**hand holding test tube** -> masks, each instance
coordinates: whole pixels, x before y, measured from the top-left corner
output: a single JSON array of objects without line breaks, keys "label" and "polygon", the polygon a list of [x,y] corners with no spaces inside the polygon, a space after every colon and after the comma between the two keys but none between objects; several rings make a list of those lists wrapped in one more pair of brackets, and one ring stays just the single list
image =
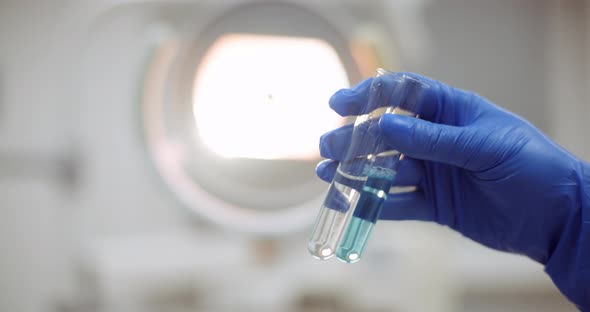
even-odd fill
[{"label": "hand holding test tube", "polygon": [[340,260],[350,263],[358,261],[361,257],[380,213],[396,173],[397,164],[404,156],[395,151],[388,150],[381,137],[378,124],[380,117],[386,113],[414,116],[422,99],[427,93],[428,85],[417,79],[401,73],[394,73],[379,69],[372,81],[367,100],[360,116],[356,118],[351,141],[345,159],[341,161],[319,214],[308,244],[308,249],[313,256],[319,259],[328,259],[336,255]]}]

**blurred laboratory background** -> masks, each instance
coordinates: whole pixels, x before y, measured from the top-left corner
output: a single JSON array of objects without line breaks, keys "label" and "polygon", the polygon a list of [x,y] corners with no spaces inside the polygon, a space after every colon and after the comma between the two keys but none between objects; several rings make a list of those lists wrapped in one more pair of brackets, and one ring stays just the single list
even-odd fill
[{"label": "blurred laboratory background", "polygon": [[380,66],[395,71],[415,71],[476,92],[523,116],[582,158],[590,159],[590,75],[590,6],[586,0],[463,1],[459,0],[314,0],[250,1],[246,0],[142,1],[137,0],[37,1],[0,0],[0,310],[15,312],[126,312],[251,311],[326,312],[576,311],[544,274],[542,266],[524,257],[490,250],[438,225],[415,222],[380,222],[363,259],[354,265],[312,259],[305,243],[327,187],[313,172],[320,157],[317,148],[320,134],[347,122],[328,109],[327,100],[334,91],[356,84]]}]

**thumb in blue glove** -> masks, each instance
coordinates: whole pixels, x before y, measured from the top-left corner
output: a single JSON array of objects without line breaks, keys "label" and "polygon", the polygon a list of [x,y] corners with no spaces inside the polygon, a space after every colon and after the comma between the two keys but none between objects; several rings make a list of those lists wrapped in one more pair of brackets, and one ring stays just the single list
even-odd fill
[{"label": "thumb in blue glove", "polygon": [[[523,254],[545,265],[548,273],[566,296],[582,307],[590,308],[590,222],[588,165],[584,163],[557,145],[535,127],[523,119],[498,107],[479,95],[454,88],[428,78],[406,73],[429,84],[436,96],[427,98],[432,102],[419,104],[421,119],[385,114],[380,121],[381,131],[388,145],[410,157],[401,163],[394,185],[417,185],[418,192],[406,194],[393,194],[388,197],[381,215],[382,219],[401,220],[408,219],[432,221],[445,225],[482,244],[495,249]],[[323,135],[319,149],[323,156],[333,159],[320,164],[317,170],[320,177],[328,181],[332,178],[338,161],[343,159],[353,128],[346,126]],[[354,89],[337,92],[330,101],[331,107],[343,116],[361,114],[369,83],[365,81]]]}]

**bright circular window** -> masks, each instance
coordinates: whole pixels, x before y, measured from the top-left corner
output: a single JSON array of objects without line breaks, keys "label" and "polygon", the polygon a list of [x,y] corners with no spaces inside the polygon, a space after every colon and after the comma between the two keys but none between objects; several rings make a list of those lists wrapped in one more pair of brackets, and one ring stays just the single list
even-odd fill
[{"label": "bright circular window", "polygon": [[159,174],[184,205],[197,215],[219,225],[258,234],[272,234],[289,232],[311,226],[328,186],[316,177],[314,168],[319,160],[318,143],[321,134],[343,124],[345,120],[329,109],[328,100],[335,91],[359,80],[358,69],[348,48],[349,43],[339,30],[319,15],[295,5],[280,3],[243,5],[223,15],[204,30],[196,33],[191,45],[178,38],[162,45],[156,52],[144,89],[144,121],[147,141]]},{"label": "bright circular window", "polygon": [[224,34],[210,48],[203,59],[196,76],[193,97],[195,122],[202,142],[215,153],[223,157],[235,158],[311,160],[319,157],[317,143],[321,134],[342,124],[342,120],[326,105],[333,91],[348,85],[348,78],[345,68],[335,50],[328,42],[313,38],[243,34]]}]

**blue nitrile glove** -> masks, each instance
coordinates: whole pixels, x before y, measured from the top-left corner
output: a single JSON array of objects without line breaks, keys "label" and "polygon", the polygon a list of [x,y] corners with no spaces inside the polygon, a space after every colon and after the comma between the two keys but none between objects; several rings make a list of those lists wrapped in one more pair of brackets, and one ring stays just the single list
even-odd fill
[{"label": "blue nitrile glove", "polygon": [[[433,221],[447,226],[480,243],[495,249],[523,254],[545,265],[545,270],[564,294],[582,309],[590,309],[590,167],[559,146],[524,119],[496,106],[482,97],[415,74],[405,73],[429,84],[434,95],[426,97],[430,103],[421,103],[419,114],[421,119],[397,115],[386,114],[381,118],[380,128],[389,146],[409,156],[400,163],[394,185],[417,185],[417,192],[389,195],[380,218],[390,220],[416,220]],[[350,125],[332,131],[321,137],[320,148],[322,156],[331,159],[318,164],[317,173],[323,180],[331,181],[338,161],[344,157],[352,129]],[[330,99],[330,106],[342,116],[363,114],[362,108],[367,99],[370,79],[351,89],[340,90]]]}]

